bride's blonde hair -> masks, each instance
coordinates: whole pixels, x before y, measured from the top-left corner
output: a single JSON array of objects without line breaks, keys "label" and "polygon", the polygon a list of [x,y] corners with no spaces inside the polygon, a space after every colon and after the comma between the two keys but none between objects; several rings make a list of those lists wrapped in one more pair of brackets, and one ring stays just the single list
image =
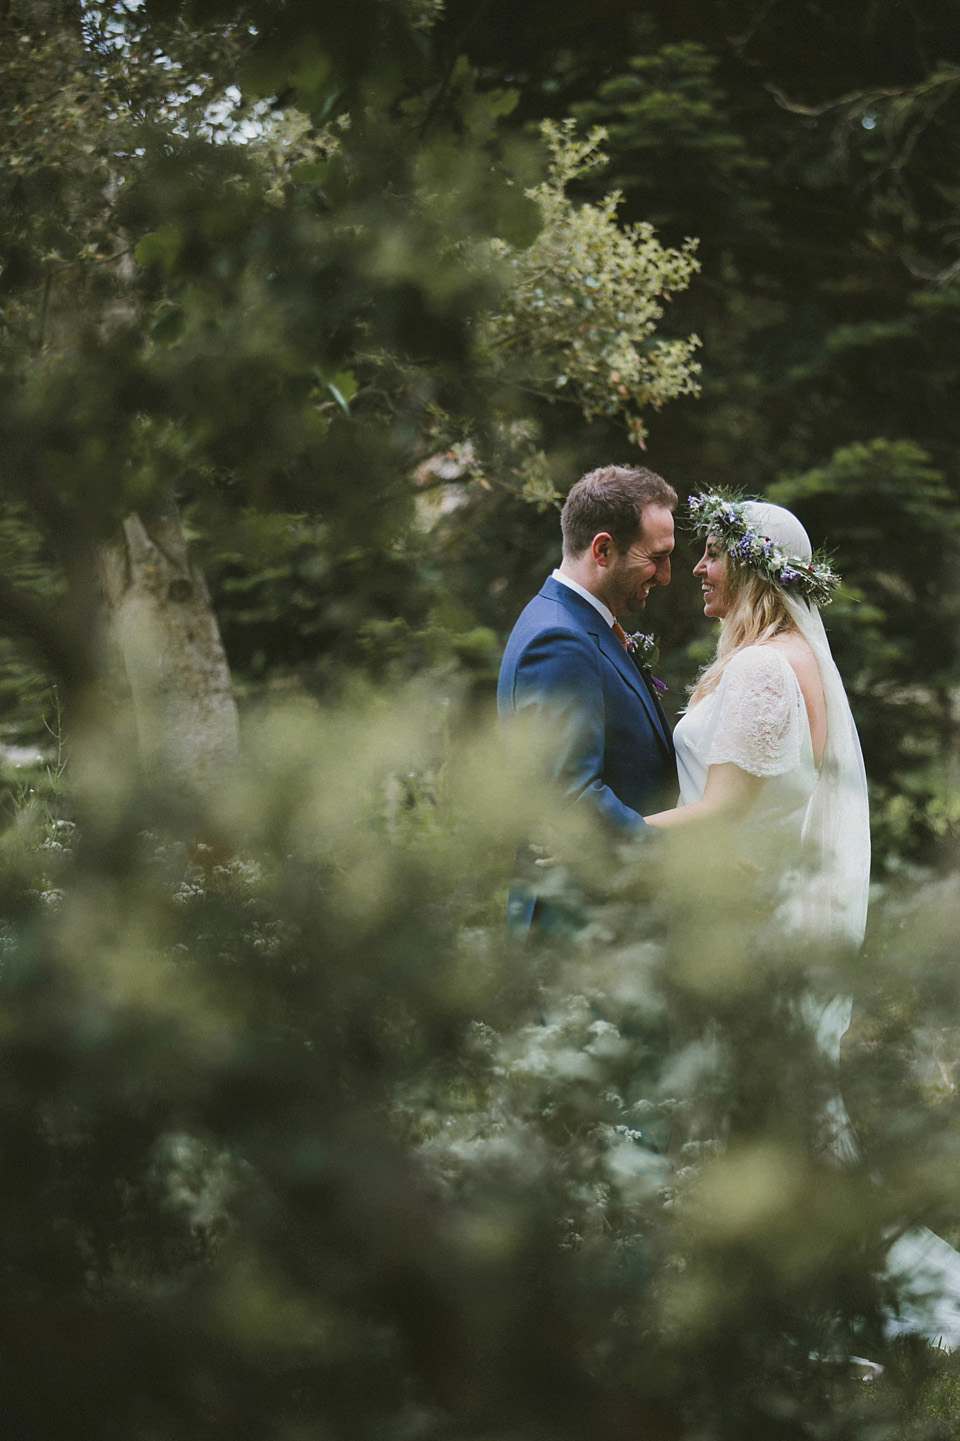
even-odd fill
[{"label": "bride's blonde hair", "polygon": [[723,554],[723,594],[727,604],[727,612],[721,623],[721,629],[714,658],[700,675],[691,693],[689,704],[693,705],[715,690],[728,663],[737,652],[747,646],[768,640],[780,634],[798,629],[788,611],[781,591],[748,566],[739,566],[732,563],[728,553]]}]

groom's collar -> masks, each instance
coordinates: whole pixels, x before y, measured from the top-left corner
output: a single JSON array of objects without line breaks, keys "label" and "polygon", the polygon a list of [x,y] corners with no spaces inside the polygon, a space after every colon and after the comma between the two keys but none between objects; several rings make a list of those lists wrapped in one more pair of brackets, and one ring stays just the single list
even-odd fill
[{"label": "groom's collar", "polygon": [[581,585],[557,569],[552,571],[552,579],[569,588],[589,603],[603,618],[608,626],[612,629],[615,619],[614,615],[607,605]]}]

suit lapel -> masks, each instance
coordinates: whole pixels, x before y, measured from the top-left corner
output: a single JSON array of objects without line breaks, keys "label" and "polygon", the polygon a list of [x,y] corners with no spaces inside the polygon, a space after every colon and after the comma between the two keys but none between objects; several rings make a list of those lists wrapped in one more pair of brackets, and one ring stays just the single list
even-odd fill
[{"label": "suit lapel", "polygon": [[540,591],[545,598],[559,601],[583,629],[594,638],[602,653],[616,668],[623,679],[639,697],[647,712],[655,732],[668,757],[672,760],[674,750],[670,731],[661,707],[632,657],[597,610],[573,590],[549,577]]},{"label": "suit lapel", "polygon": [[650,686],[631,656],[609,627],[604,624],[602,619],[598,614],[597,641],[602,653],[611,660],[625,680],[640,697],[649,715],[657,735],[669,755],[673,755],[673,742],[663,711],[653,694]]}]

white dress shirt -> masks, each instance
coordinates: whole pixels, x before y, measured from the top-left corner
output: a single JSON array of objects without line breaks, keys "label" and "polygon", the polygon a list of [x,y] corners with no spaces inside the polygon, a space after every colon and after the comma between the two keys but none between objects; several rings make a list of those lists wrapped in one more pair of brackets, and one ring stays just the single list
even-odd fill
[{"label": "white dress shirt", "polygon": [[581,585],[558,569],[553,569],[552,578],[569,588],[586,600],[603,618],[612,630],[615,623],[615,617],[607,605]]}]

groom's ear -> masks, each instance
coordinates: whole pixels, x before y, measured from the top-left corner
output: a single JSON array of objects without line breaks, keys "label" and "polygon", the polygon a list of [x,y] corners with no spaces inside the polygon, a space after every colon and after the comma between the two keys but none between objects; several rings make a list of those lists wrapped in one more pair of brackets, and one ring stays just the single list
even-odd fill
[{"label": "groom's ear", "polygon": [[611,535],[606,532],[601,532],[594,536],[591,545],[591,552],[594,560],[597,565],[604,568],[610,565],[616,550],[615,544]]}]

